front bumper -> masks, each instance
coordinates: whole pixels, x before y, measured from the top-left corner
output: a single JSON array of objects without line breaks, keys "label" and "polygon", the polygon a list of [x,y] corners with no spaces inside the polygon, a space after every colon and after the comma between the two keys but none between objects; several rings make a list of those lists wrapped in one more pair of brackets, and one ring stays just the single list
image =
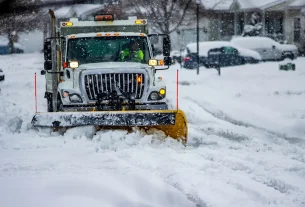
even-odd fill
[{"label": "front bumper", "polygon": [[33,127],[62,127],[81,126],[94,125],[106,127],[109,126],[119,127],[146,126],[154,126],[171,125],[175,125],[176,113],[177,115],[178,111],[170,110],[162,111],[164,110],[157,110],[155,111],[115,111],[93,112],[72,112],[42,113],[38,113],[33,117],[32,121]]},{"label": "front bumper", "polygon": [[[168,105],[165,103],[152,103],[148,104],[136,104],[135,106],[135,110],[166,110],[168,109]],[[62,110],[67,112],[80,111],[93,111],[97,110],[97,105],[64,105]],[[103,109],[105,111],[111,110],[111,106],[104,106]],[[124,106],[123,104],[124,109],[126,110],[130,110],[129,106],[128,105]]]}]

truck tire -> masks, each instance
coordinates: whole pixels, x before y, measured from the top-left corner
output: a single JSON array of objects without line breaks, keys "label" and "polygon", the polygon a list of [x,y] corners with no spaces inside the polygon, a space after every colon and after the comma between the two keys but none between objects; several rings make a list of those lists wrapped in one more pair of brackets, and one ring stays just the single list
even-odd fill
[{"label": "truck tire", "polygon": [[63,111],[63,106],[60,96],[60,95],[58,92],[57,99],[57,111]]},{"label": "truck tire", "polygon": [[[51,95],[47,97],[47,108],[48,112],[53,112],[53,108],[52,97],[52,93]],[[60,96],[60,95],[58,92],[57,99],[57,111],[61,111],[63,110],[63,106]]]},{"label": "truck tire", "polygon": [[49,112],[53,112],[52,98],[51,100],[51,98],[47,98],[47,111]]}]

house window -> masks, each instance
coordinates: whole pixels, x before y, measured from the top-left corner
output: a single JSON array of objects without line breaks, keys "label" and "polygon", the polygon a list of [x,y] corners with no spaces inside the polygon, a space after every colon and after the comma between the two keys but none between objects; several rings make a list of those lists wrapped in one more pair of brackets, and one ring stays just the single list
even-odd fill
[{"label": "house window", "polygon": [[300,41],[301,37],[301,19],[299,18],[294,18],[294,41],[296,42]]}]

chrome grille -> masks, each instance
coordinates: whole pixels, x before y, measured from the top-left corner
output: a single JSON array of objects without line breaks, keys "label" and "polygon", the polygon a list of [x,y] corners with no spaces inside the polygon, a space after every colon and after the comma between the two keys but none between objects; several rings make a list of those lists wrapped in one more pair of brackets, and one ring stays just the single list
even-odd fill
[{"label": "chrome grille", "polygon": [[138,73],[109,73],[105,74],[88,74],[84,75],[84,80],[85,90],[90,101],[91,100],[97,100],[97,95],[100,93],[109,93],[115,91],[115,85],[119,88],[121,92],[127,92],[133,94],[134,94],[136,99],[141,99],[143,95],[144,89],[144,84],[145,78],[144,74]]}]

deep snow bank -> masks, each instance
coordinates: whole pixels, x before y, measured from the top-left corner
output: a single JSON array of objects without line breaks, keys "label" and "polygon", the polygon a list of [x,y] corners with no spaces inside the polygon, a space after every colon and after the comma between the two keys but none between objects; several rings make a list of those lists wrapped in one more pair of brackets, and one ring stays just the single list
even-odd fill
[{"label": "deep snow bank", "polygon": [[[185,147],[170,139],[164,139],[164,134],[158,132],[147,135],[137,130],[131,133],[124,131],[96,131],[92,126],[73,128],[63,134],[46,130],[31,129],[30,123],[34,110],[33,83],[34,73],[39,73],[43,63],[43,54],[25,54],[0,57],[0,64],[7,76],[6,81],[0,84],[2,90],[0,98],[0,206],[12,207],[19,206],[27,207],[38,206],[203,206],[305,206],[305,166],[304,124],[305,87],[304,83],[305,69],[305,58],[296,59],[297,71],[279,71],[277,62],[226,68],[222,72],[222,76],[218,78],[216,70],[201,69],[199,77],[193,70],[180,69],[180,108],[185,111],[189,124],[189,145]],[[167,71],[158,71],[156,75],[162,75],[167,84],[167,97],[171,106],[175,107],[175,74],[180,65],[174,65]],[[38,111],[44,111],[46,106],[44,96],[44,78],[38,75]]]}]

